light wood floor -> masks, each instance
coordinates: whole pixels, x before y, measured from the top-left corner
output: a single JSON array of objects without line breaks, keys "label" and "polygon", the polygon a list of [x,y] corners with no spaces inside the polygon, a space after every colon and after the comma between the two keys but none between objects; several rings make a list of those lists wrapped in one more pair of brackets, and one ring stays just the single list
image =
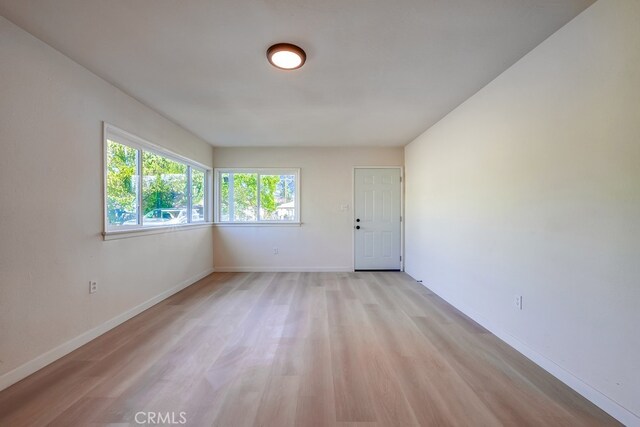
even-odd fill
[{"label": "light wood floor", "polygon": [[138,411],[174,412],[178,422],[182,411],[189,426],[463,426],[597,426],[618,424],[611,418],[403,273],[216,273],[145,312],[12,387],[0,393],[0,426],[31,426],[136,425],[134,416]]}]

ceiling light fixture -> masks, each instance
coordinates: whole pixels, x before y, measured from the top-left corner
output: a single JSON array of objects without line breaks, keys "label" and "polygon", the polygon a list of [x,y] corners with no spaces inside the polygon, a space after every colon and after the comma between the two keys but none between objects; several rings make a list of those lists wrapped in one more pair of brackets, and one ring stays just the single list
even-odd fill
[{"label": "ceiling light fixture", "polygon": [[270,47],[267,51],[267,56],[268,60],[274,67],[285,70],[294,70],[302,67],[306,60],[306,55],[303,49],[295,45],[287,43],[279,43]]}]

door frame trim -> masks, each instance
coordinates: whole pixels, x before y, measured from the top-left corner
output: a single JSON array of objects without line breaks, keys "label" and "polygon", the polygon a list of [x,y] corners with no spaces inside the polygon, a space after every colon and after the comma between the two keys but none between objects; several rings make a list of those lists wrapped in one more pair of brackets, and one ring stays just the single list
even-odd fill
[{"label": "door frame trim", "polygon": [[357,169],[399,169],[401,181],[400,184],[400,214],[402,219],[400,225],[400,254],[401,258],[400,265],[400,271],[405,272],[404,236],[405,224],[406,220],[404,210],[404,186],[405,182],[404,175],[404,166],[353,166],[352,175],[352,195],[351,199],[352,243],[352,264],[351,268],[355,273],[355,227],[353,224],[355,221],[355,175]]}]

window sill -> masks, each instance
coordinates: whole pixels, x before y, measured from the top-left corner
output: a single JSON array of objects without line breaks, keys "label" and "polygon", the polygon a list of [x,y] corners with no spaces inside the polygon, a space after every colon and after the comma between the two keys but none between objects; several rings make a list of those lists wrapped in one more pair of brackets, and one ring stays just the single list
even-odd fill
[{"label": "window sill", "polygon": [[119,239],[148,235],[161,234],[173,232],[191,230],[201,228],[210,227],[214,224],[210,222],[202,222],[204,223],[186,224],[180,225],[160,226],[120,230],[113,230],[101,233],[105,241]]},{"label": "window sill", "polygon": [[214,222],[213,225],[217,227],[217,226],[228,227],[250,227],[254,226],[259,227],[299,227],[304,223],[300,222]]}]

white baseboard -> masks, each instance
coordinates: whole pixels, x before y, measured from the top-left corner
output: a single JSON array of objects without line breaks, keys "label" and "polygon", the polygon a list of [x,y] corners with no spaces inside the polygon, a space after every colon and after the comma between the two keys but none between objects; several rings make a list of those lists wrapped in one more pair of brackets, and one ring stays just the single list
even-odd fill
[{"label": "white baseboard", "polygon": [[24,364],[0,376],[0,390],[7,388],[80,347],[160,302],[194,283],[212,273],[215,269],[209,269],[185,280],[174,287],[113,318],[54,348]]},{"label": "white baseboard", "polygon": [[350,267],[271,267],[231,266],[216,267],[215,268],[215,272],[353,272],[353,268],[349,266]]},{"label": "white baseboard", "polygon": [[465,304],[457,300],[445,292],[433,287],[422,284],[426,287],[465,314],[513,348],[561,381],[591,402],[628,427],[640,427],[640,417],[596,389],[553,361],[532,348],[514,336],[488,320]]}]

